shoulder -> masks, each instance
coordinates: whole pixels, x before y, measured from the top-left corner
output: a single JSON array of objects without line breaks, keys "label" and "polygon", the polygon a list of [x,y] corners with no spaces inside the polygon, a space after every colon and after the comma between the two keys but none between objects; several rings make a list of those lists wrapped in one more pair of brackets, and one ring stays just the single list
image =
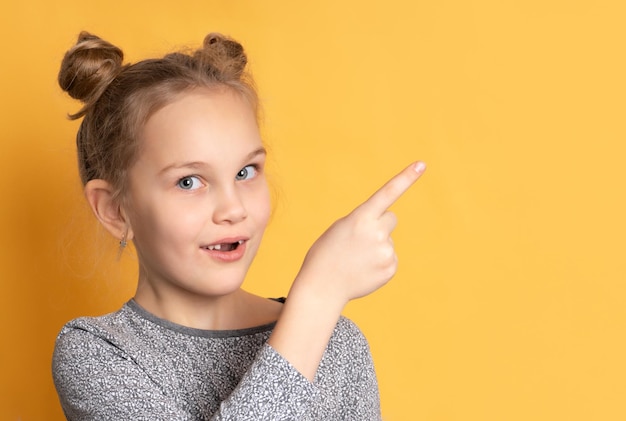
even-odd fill
[{"label": "shoulder", "polygon": [[53,359],[53,363],[57,363],[72,355],[85,355],[84,350],[108,344],[115,343],[115,337],[119,335],[115,332],[120,330],[119,323],[115,320],[119,318],[121,310],[117,312],[97,317],[83,317],[72,320],[64,325],[61,329],[56,339]]},{"label": "shoulder", "polygon": [[88,369],[104,361],[128,360],[130,356],[135,354],[137,349],[141,349],[143,340],[141,333],[141,320],[134,316],[126,305],[116,312],[96,317],[83,317],[72,320],[62,327],[56,339],[52,361],[54,374],[60,374],[67,369],[73,371],[82,368]]},{"label": "shoulder", "polygon": [[96,317],[82,317],[74,319],[64,325],[57,336],[56,343],[56,348],[74,344],[76,342],[80,343],[91,338],[103,340],[114,343],[116,342],[116,337],[125,336],[125,333],[132,328],[130,318],[124,307],[116,312]]},{"label": "shoulder", "polygon": [[[177,411],[181,410],[175,406],[173,398],[165,393],[170,389],[162,389],[157,382],[169,378],[170,374],[175,372],[174,367],[163,360],[147,345],[153,338],[140,332],[143,321],[140,317],[130,314],[126,306],[117,312],[98,317],[85,317],[72,320],[62,328],[57,338],[52,360],[52,375],[61,405],[68,419],[100,419],[104,420],[139,419],[169,420],[174,419],[192,419]],[[168,373],[156,378],[155,373]]]},{"label": "shoulder", "polygon": [[52,359],[52,372],[55,385],[63,401],[64,397],[76,397],[80,400],[86,398],[83,394],[92,389],[89,385],[94,375],[102,373],[106,365],[112,362],[129,360],[121,345],[124,336],[123,309],[117,312],[97,317],[83,317],[72,320],[63,326],[57,337]]}]

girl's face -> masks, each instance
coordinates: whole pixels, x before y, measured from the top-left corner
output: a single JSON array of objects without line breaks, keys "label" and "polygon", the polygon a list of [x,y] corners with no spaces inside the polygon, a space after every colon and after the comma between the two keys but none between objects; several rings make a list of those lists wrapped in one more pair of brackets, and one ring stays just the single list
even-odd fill
[{"label": "girl's face", "polygon": [[239,94],[225,88],[218,90],[198,89],[182,95],[176,100],[158,111],[148,120],[141,134],[139,158],[129,171],[129,184],[125,210],[128,217],[140,263],[140,282],[147,282],[160,298],[177,297],[197,298],[222,296],[238,290],[258,248],[270,214],[270,200],[264,173],[265,153],[252,107]]}]

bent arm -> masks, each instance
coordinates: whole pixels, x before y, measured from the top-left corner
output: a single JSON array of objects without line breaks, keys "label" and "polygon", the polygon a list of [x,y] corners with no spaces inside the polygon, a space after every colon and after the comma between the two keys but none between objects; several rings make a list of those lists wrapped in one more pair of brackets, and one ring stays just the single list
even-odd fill
[{"label": "bent arm", "polygon": [[345,217],[338,220],[316,241],[309,251],[288,296],[284,309],[268,342],[309,380],[313,381],[318,366],[330,337],[344,307],[348,301],[370,294],[388,282],[396,272],[397,259],[390,235],[396,224],[396,217],[386,210],[425,172],[425,163],[416,162],[403,170],[384,185],[367,200]]},{"label": "bent arm", "polygon": [[128,419],[166,421],[185,421],[209,418],[216,421],[231,420],[298,420],[318,393],[317,389],[270,346],[265,345],[234,391],[222,402],[196,402],[205,408],[190,408],[188,402],[183,401],[175,391],[167,389],[122,350],[104,339],[84,330],[74,329],[67,331],[58,338],[53,359],[53,378],[66,418],[70,421],[113,420]]}]

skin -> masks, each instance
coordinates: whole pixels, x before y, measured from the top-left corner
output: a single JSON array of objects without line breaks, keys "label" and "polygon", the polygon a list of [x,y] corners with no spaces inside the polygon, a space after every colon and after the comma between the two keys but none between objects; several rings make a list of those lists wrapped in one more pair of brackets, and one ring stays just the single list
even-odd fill
[{"label": "skin", "polygon": [[397,221],[395,215],[387,210],[422,175],[426,168],[424,163],[416,161],[389,181],[366,201],[348,215],[334,223],[314,244],[308,252],[302,267],[291,288],[284,309],[268,342],[309,380],[313,380],[327,344],[344,307],[349,301],[369,294],[387,283],[396,272],[397,260],[391,235]]},{"label": "skin", "polygon": [[[424,173],[425,165],[420,162],[412,164],[390,180],[367,200],[348,215],[335,222],[311,247],[283,305],[245,292],[241,286],[259,245],[269,217],[270,202],[263,170],[265,155],[253,111],[242,97],[227,89],[197,90],[182,95],[150,118],[142,132],[140,157],[130,170],[128,194],[121,203],[113,200],[111,187],[104,179],[87,182],[85,194],[97,218],[116,237],[134,241],[139,259],[140,269],[136,301],[153,314],[179,324],[202,329],[238,329],[278,321],[268,343],[308,379],[313,380],[328,341],[345,305],[351,300],[371,293],[387,283],[396,272],[397,260],[390,234],[396,226],[396,216],[387,210]],[[217,242],[243,240],[244,247],[229,253],[210,251],[206,247]],[[245,177],[238,177],[247,169]]]},{"label": "skin", "polygon": [[[138,304],[157,316],[188,327],[217,330],[256,326],[276,320],[281,308],[280,304],[247,293],[240,288],[258,248],[270,215],[270,199],[264,173],[265,153],[252,107],[240,95],[231,90],[222,88],[215,90],[198,89],[184,94],[152,115],[143,128],[139,140],[141,153],[129,171],[127,192],[117,213],[116,203],[108,201],[104,207],[107,214],[118,218],[99,217],[113,233],[133,240],[139,260],[138,287],[134,298]],[[87,184],[86,193],[93,203],[98,195],[106,199],[111,190],[106,182],[93,180]],[[234,251],[209,250],[210,245],[243,241]],[[96,203],[96,215],[100,214]]]}]

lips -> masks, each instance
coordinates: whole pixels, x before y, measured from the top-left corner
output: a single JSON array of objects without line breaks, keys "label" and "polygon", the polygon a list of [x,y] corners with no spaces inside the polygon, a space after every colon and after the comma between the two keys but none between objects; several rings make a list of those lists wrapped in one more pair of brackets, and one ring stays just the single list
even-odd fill
[{"label": "lips", "polygon": [[218,261],[225,262],[232,262],[240,259],[245,255],[247,239],[243,238],[234,238],[230,239],[223,239],[211,244],[201,247],[210,257]]},{"label": "lips", "polygon": [[239,241],[232,242],[228,242],[218,243],[210,245],[202,248],[205,248],[211,251],[215,250],[220,251],[232,251],[234,250],[239,246],[244,243],[244,240],[237,240]]}]

